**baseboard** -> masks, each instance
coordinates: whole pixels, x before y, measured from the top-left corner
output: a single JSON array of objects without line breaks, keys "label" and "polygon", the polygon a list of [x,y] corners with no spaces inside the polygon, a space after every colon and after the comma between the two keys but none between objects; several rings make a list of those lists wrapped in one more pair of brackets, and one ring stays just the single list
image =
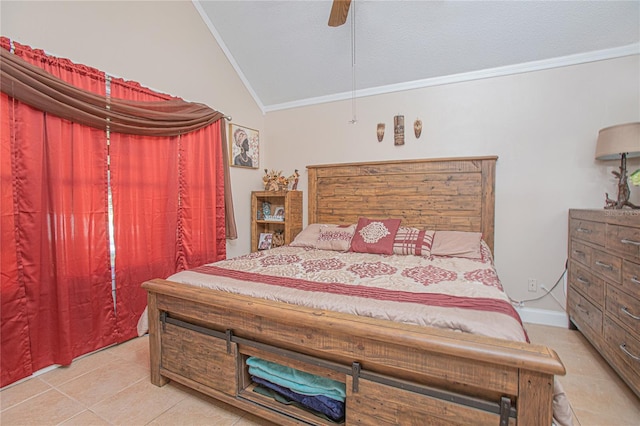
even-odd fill
[{"label": "baseboard", "polygon": [[568,328],[568,317],[566,312],[555,311],[535,308],[521,307],[515,307],[523,322],[537,324],[553,326],[564,328]]}]

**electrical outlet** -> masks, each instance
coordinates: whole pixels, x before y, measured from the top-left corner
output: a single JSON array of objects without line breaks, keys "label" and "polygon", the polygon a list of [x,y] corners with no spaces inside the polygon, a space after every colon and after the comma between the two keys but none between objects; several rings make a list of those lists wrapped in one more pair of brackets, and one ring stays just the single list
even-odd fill
[{"label": "electrical outlet", "polygon": [[531,292],[537,292],[537,280],[534,278],[529,278],[528,281],[528,291]]}]

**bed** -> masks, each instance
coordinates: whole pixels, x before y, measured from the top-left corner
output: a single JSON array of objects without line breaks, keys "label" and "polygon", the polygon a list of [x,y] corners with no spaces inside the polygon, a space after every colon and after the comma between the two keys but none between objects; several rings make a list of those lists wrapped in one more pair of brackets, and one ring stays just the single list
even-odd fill
[{"label": "bed", "polygon": [[[143,283],[148,299],[151,382],[159,387],[172,380],[279,424],[335,424],[336,420],[329,420],[295,404],[286,404],[262,392],[249,367],[254,358],[333,381],[344,386],[344,417],[337,420],[337,424],[395,425],[452,424],[551,425],[554,407],[554,376],[565,374],[564,366],[553,349],[528,343],[520,320],[503,291],[493,265],[495,157],[409,160],[308,166],[308,226],[303,232],[306,238],[317,233],[318,246],[310,246],[300,234],[297,244],[250,254]],[[445,244],[439,246],[437,255],[421,252],[420,244],[411,245],[410,255],[400,236],[410,234],[413,241],[430,242],[423,250],[435,249],[442,236],[482,236],[478,251],[460,257]],[[382,231],[393,230],[393,254],[368,241],[365,235],[388,235]],[[361,246],[344,246],[344,233],[365,236]],[[461,292],[448,294],[443,282]]]}]

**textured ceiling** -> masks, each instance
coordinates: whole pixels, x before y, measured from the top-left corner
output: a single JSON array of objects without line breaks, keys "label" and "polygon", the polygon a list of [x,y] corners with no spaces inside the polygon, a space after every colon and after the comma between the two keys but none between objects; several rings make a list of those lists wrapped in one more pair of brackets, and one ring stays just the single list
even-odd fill
[{"label": "textured ceiling", "polygon": [[[218,1],[194,0],[194,4],[262,108],[266,110],[284,108],[292,105],[340,99],[350,96],[354,87],[359,95],[400,89],[408,83],[415,85],[445,77],[544,62],[554,66],[640,52],[640,0],[626,1],[381,1],[353,0],[346,25],[335,28],[327,25],[331,4],[329,0],[315,1]],[[352,49],[352,27],[354,31],[355,49]]]}]

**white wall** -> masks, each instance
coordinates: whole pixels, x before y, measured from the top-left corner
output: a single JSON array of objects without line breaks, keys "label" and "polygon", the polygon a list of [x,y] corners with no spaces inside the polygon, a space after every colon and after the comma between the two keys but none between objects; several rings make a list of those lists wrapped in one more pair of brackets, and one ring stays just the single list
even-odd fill
[{"label": "white wall", "polygon": [[[233,122],[262,131],[265,118],[222,51],[190,0],[174,1],[4,1],[0,2],[0,26],[2,35],[33,48],[44,49],[47,53],[94,67],[115,76],[136,81],[155,90],[181,97],[190,101],[204,103],[233,117]],[[250,239],[249,225],[250,191],[260,189],[262,174],[260,170],[232,168],[231,173],[239,239],[227,242],[227,256],[232,257],[249,251]]]},{"label": "white wall", "polygon": [[[606,190],[615,198],[617,191],[615,178],[609,173],[620,164],[593,160],[598,129],[610,125],[640,120],[640,56],[628,57],[529,73],[465,82],[358,99],[356,105],[358,123],[352,126],[351,100],[267,113],[266,128],[270,142],[267,158],[271,168],[290,170],[311,164],[417,158],[498,155],[496,174],[496,228],[495,255],[497,268],[504,286],[512,298],[520,300],[543,294],[527,292],[527,278],[534,278],[549,288],[562,275],[567,255],[567,213],[569,208],[602,208]],[[405,115],[405,146],[393,146],[393,117],[398,114]],[[553,310],[562,310],[556,302],[549,297],[524,306]],[[412,128],[416,117],[423,121],[422,137],[416,141]],[[376,140],[376,125],[384,121],[387,130],[382,144]],[[640,189],[632,188],[634,202],[640,200]],[[306,189],[307,173],[302,173],[300,188]],[[640,166],[640,162],[629,160],[630,171]],[[562,290],[553,293],[562,299]]]}]

